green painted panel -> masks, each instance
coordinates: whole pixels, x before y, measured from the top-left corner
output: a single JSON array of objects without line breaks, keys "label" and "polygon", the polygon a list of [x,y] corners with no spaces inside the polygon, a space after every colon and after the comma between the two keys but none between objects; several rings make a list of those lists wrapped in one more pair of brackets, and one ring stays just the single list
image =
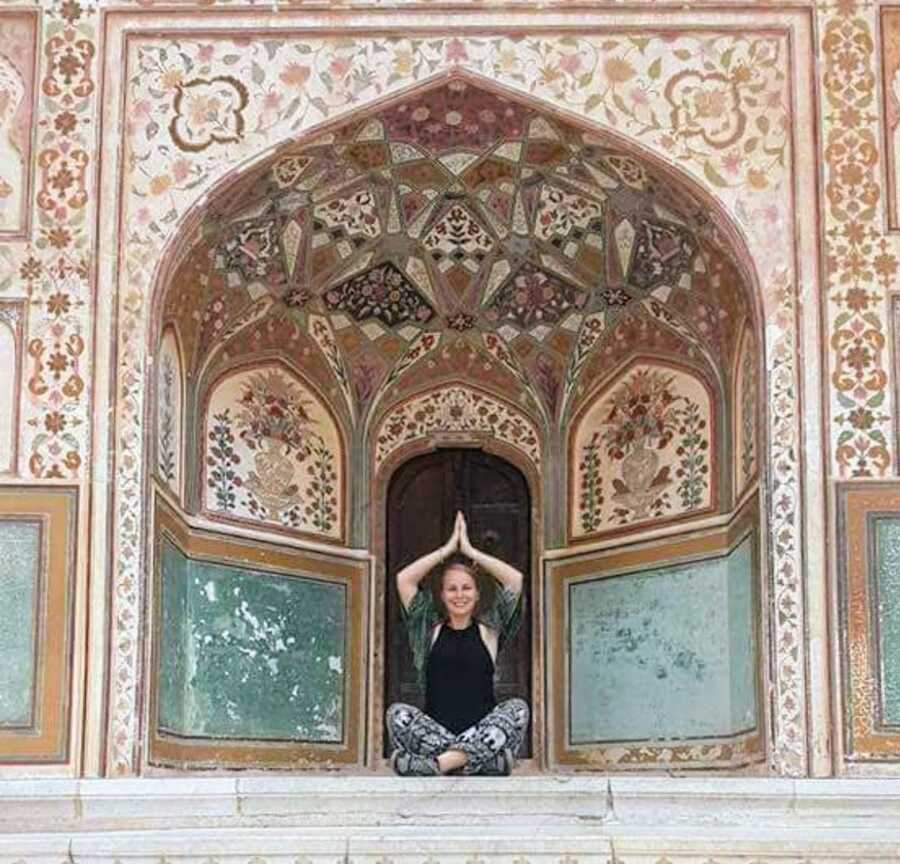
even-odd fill
[{"label": "green painted panel", "polygon": [[0,726],[29,726],[32,721],[35,666],[34,661],[36,642],[36,607],[40,576],[40,554],[41,532],[39,524],[32,521],[16,520],[2,520],[0,524],[0,609],[4,610],[0,623]]},{"label": "green painted panel", "polygon": [[878,617],[878,648],[881,670],[882,723],[889,726],[900,726],[900,519],[882,517],[875,520],[875,554],[873,607]]},{"label": "green painted panel", "polygon": [[751,729],[757,725],[757,646],[755,621],[751,538],[748,538],[732,551],[727,560],[728,591],[731,728],[735,730]]},{"label": "green painted panel", "polygon": [[185,555],[165,539],[161,545],[159,566],[161,570],[160,634],[160,664],[158,684],[158,720],[160,728],[172,730],[182,729],[184,725],[184,701],[186,674],[186,644],[188,567],[189,563]]},{"label": "green painted panel", "polygon": [[729,556],[702,562],[578,582],[569,585],[570,659],[570,743],[575,744],[662,739],[666,740],[730,735],[756,725],[756,647],[754,638],[750,538]]},{"label": "green painted panel", "polygon": [[[342,585],[306,577],[289,576],[241,567],[185,559],[182,553],[171,546],[163,553],[162,644],[172,639],[179,647],[161,652],[159,720],[161,728],[187,737],[340,742],[343,737],[347,591]],[[166,564],[166,558],[181,557],[183,565]]]}]

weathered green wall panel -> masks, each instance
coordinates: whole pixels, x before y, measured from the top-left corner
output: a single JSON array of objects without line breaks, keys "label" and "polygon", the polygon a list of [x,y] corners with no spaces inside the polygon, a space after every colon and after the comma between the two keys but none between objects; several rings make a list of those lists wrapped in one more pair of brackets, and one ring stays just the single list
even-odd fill
[{"label": "weathered green wall panel", "polygon": [[881,668],[882,696],[882,722],[887,726],[900,726],[900,519],[881,517],[875,520],[875,560],[873,568],[874,582],[871,600],[874,612],[878,617],[878,655]]},{"label": "weathered green wall panel", "polygon": [[158,683],[159,704],[158,719],[160,729],[179,730],[184,727],[184,696],[186,687],[185,666],[185,654],[187,647],[185,629],[188,620],[187,611],[187,600],[188,560],[184,554],[165,539],[160,548],[161,585],[160,620],[159,633],[160,665]]},{"label": "weathered green wall panel", "polygon": [[753,726],[756,714],[756,651],[752,633],[753,611],[750,564],[750,539],[729,556],[702,562],[577,582],[569,586],[570,646],[570,740],[572,744],[634,740],[695,738],[729,735]]},{"label": "weathered green wall panel", "polygon": [[753,560],[751,538],[749,537],[731,552],[727,562],[728,589],[731,728],[735,730],[751,729],[757,725],[757,670],[758,659],[755,621],[757,620],[752,564]]},{"label": "weathered green wall panel", "polygon": [[40,526],[33,521],[7,520],[0,521],[0,623],[0,726],[26,726],[30,724],[33,710],[36,605],[39,601],[37,595],[40,578]]},{"label": "weathered green wall panel", "polygon": [[[304,577],[276,574],[235,566],[185,559],[181,552],[171,547],[163,553],[162,646],[169,640],[180,641],[180,650],[168,649],[161,652],[159,726],[184,736],[322,742],[340,742],[343,736],[346,615],[346,591],[342,585]],[[164,563],[172,555],[185,561],[182,577],[181,565]],[[183,602],[174,595],[184,592]]]}]

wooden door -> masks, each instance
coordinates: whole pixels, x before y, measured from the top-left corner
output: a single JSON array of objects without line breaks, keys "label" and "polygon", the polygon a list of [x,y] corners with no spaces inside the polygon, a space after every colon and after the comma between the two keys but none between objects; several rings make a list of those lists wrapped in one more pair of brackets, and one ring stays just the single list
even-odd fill
[{"label": "wooden door", "polygon": [[[394,474],[387,495],[387,548],[386,659],[385,705],[400,701],[422,706],[425,698],[418,690],[414,668],[401,615],[400,603],[394,580],[399,569],[445,542],[451,533],[457,509],[466,515],[472,545],[513,565],[526,575],[523,588],[526,607],[521,628],[500,654],[495,690],[498,702],[517,695],[531,703],[531,597],[530,498],[526,481],[519,470],[499,457],[474,449],[445,449],[411,459]],[[522,756],[531,757],[531,735],[527,735]],[[421,589],[432,590],[431,576]],[[490,596],[483,596],[482,602],[490,602]]]}]

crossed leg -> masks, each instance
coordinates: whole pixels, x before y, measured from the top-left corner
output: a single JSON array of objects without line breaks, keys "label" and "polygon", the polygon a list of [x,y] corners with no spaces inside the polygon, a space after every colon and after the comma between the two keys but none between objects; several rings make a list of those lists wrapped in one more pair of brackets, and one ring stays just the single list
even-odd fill
[{"label": "crossed leg", "polygon": [[520,748],[527,728],[530,713],[527,703],[523,699],[514,698],[502,702],[477,723],[457,736],[418,708],[404,703],[393,703],[385,716],[392,751],[398,751],[404,770],[400,773],[433,774],[459,769],[465,774],[506,773],[497,767],[506,749],[514,759]]}]

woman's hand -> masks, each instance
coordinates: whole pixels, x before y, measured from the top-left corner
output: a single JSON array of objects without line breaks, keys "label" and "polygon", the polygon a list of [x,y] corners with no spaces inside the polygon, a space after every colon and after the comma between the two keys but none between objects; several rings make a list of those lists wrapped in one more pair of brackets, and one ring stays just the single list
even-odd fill
[{"label": "woman's hand", "polygon": [[463,514],[459,511],[457,519],[459,527],[459,548],[461,553],[467,557],[473,558],[475,550],[469,539],[467,531],[467,526]]},{"label": "woman's hand", "polygon": [[460,546],[461,526],[465,524],[462,520],[462,514],[458,510],[453,529],[450,536],[444,545],[441,547],[442,559],[446,558],[453,554]]},{"label": "woman's hand", "polygon": [[523,574],[512,566],[495,557],[475,548],[469,540],[467,525],[464,517],[460,512],[458,516],[459,528],[459,548],[461,553],[472,560],[474,564],[486,571],[499,581],[504,588],[515,593],[521,592],[524,579]]}]

